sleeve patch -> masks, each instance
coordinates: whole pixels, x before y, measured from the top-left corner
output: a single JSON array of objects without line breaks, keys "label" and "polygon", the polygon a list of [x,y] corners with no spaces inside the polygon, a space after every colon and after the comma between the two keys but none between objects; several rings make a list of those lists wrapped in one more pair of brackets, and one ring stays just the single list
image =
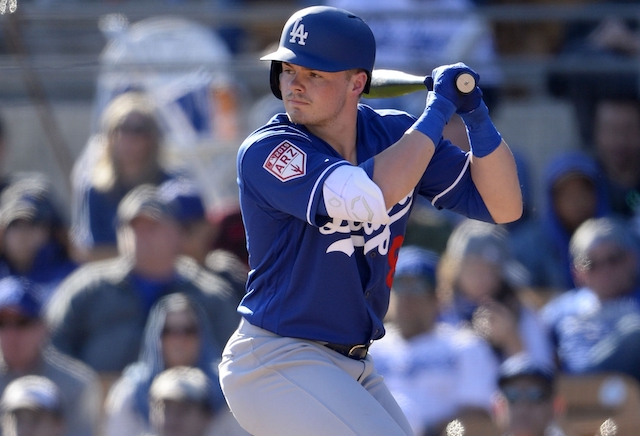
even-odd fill
[{"label": "sleeve patch", "polygon": [[307,154],[302,150],[290,142],[285,140],[276,147],[267,157],[263,165],[266,170],[283,182],[300,177],[304,176],[306,173]]}]

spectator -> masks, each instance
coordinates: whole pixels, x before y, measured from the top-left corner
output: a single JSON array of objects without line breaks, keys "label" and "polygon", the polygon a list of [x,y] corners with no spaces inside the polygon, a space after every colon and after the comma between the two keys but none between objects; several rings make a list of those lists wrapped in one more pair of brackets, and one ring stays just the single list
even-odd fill
[{"label": "spectator", "polygon": [[556,348],[558,361],[561,369],[569,373],[581,373],[603,371],[617,371],[626,373],[640,380],[640,316],[638,276],[639,267],[638,244],[627,223],[615,218],[606,217],[588,220],[580,226],[571,239],[570,252],[579,287],[553,299],[542,308],[541,315],[552,335]]},{"label": "spectator", "polygon": [[451,234],[438,271],[439,300],[443,303],[442,315],[444,320],[455,325],[462,324],[469,324],[491,344],[500,360],[523,351],[529,352],[538,362],[552,362],[552,349],[546,333],[534,309],[523,302],[517,293],[528,281],[526,270],[512,258],[508,245],[507,232],[504,228],[469,219],[459,224]]},{"label": "spectator", "polygon": [[376,363],[378,371],[384,378],[390,390],[407,417],[416,435],[440,435],[448,422],[455,418],[462,420],[468,417],[485,418],[489,423],[492,398],[495,391],[498,362],[488,344],[474,334],[471,329],[444,324],[438,321],[439,306],[436,294],[435,273],[438,259],[434,252],[413,246],[407,246],[400,249],[393,283],[385,336],[373,345],[370,351]]},{"label": "spectator", "polygon": [[544,176],[545,202],[542,215],[529,223],[511,231],[509,237],[515,258],[525,266],[531,275],[530,286],[537,291],[553,294],[574,288],[571,264],[569,260],[569,239],[580,224],[590,218],[603,216],[609,213],[608,199],[597,164],[589,155],[579,151],[572,151],[559,154],[546,165]]},{"label": "spectator", "polygon": [[215,248],[216,241],[220,239],[220,233],[227,230],[208,217],[207,211],[200,191],[194,182],[184,177],[177,177],[163,183],[160,187],[160,192],[166,202],[175,207],[178,219],[180,223],[183,239],[182,249],[181,253],[192,258],[202,267],[223,277],[231,283],[238,303],[244,295],[246,280],[249,269],[245,262],[233,252],[223,248]]},{"label": "spectator", "polygon": [[[199,368],[208,380],[209,391],[206,396],[210,404],[207,411],[212,421],[214,416],[217,425],[235,425],[239,431],[240,428],[226,406],[218,380],[217,366],[221,351],[219,344],[215,343],[209,322],[201,307],[185,294],[178,293],[165,296],[154,306],[145,329],[144,340],[138,361],[127,367],[123,375],[110,390],[105,405],[105,436],[136,436],[150,430],[150,412],[148,398],[153,379],[167,369],[187,366]],[[227,427],[229,436],[232,428]]]},{"label": "spectator", "polygon": [[197,368],[181,366],[168,369],[159,374],[154,380],[151,386],[149,396],[149,402],[151,406],[151,423],[154,436],[206,436],[210,434],[209,428],[213,420],[213,409],[210,386],[212,381],[204,372]]},{"label": "spectator", "polygon": [[640,217],[640,99],[629,96],[617,98],[605,98],[597,102],[593,124],[594,138],[594,153],[601,166],[607,185],[611,208],[613,212],[628,217],[635,215]]},{"label": "spectator", "polygon": [[66,421],[63,409],[63,401],[60,391],[54,382],[45,377],[30,375],[18,378],[9,384],[4,391],[0,404],[2,412],[2,434],[9,436],[65,436]]},{"label": "spectator", "polygon": [[43,292],[42,299],[46,302],[62,280],[78,266],[71,258],[69,252],[68,230],[54,200],[50,184],[45,178],[39,175],[31,175],[11,183],[0,198],[0,229],[3,235],[1,243],[0,266],[0,277],[12,275],[24,277],[38,285],[38,289]]},{"label": "spectator", "polygon": [[156,187],[147,184],[136,187],[124,198],[118,209],[118,243],[123,253],[118,257],[101,262],[92,262],[81,267],[61,284],[49,307],[48,314],[53,330],[53,341],[58,348],[85,362],[97,371],[118,372],[137,359],[144,328],[150,309],[162,296],[177,292],[183,292],[202,304],[212,325],[213,340],[220,346],[224,344],[239,322],[232,290],[227,281],[212,274],[204,274],[193,260],[180,255],[182,240],[174,209],[163,200]]},{"label": "spectator", "polygon": [[4,391],[10,383],[23,376],[30,375],[46,377],[58,386],[60,393],[62,410],[66,427],[66,436],[91,436],[96,433],[102,399],[98,377],[94,372],[81,363],[61,353],[50,345],[48,328],[41,313],[42,307],[32,284],[23,279],[10,276],[0,280],[0,348],[1,352],[0,371],[0,392]]},{"label": "spectator", "polygon": [[535,362],[526,354],[518,354],[509,358],[501,365],[498,379],[499,393],[496,399],[495,410],[495,419],[499,427],[504,431],[503,436],[565,436],[564,432],[558,424],[556,420],[561,411],[561,400],[556,391],[555,369]]},{"label": "spectator", "polygon": [[161,164],[162,134],[155,111],[154,105],[149,98],[142,93],[131,91],[118,96],[111,101],[102,114],[101,132],[92,139],[88,147],[87,155],[76,163],[74,172],[84,175],[74,177],[74,199],[77,203],[74,210],[73,239],[80,260],[85,261],[117,256],[116,225],[116,211],[121,200],[133,187],[147,183],[157,185],[171,177]]}]

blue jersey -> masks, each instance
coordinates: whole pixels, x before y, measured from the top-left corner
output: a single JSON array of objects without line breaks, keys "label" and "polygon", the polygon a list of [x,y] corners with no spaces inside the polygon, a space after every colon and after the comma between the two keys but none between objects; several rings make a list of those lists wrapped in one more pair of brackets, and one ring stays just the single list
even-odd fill
[{"label": "blue jersey", "polygon": [[[384,336],[383,320],[388,308],[389,297],[398,250],[402,244],[407,223],[416,195],[424,195],[437,207],[453,210],[470,217],[491,222],[491,217],[471,179],[469,169],[470,156],[446,140],[439,145],[418,186],[389,211],[390,223],[386,225],[347,221],[326,216],[322,186],[329,174],[341,165],[351,165],[323,140],[313,135],[302,125],[291,123],[285,114],[278,114],[265,126],[252,133],[239,148],[237,163],[240,203],[246,231],[250,268],[246,294],[239,306],[239,312],[252,324],[283,336],[345,344],[361,344]],[[398,141],[415,120],[410,114],[397,111],[376,111],[365,105],[359,105],[356,148],[358,163],[372,178],[374,169],[373,157]]]}]

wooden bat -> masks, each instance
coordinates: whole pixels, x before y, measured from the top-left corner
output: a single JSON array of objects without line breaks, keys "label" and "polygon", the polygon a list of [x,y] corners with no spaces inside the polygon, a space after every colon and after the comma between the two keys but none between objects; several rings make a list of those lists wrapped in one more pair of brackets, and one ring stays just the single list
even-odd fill
[{"label": "wooden bat", "polygon": [[[407,73],[398,70],[382,69],[374,69],[372,72],[372,77],[369,94],[363,94],[364,98],[374,99],[375,98],[388,98],[400,96],[415,92],[426,90],[425,80],[430,76],[420,76]],[[461,94],[468,94],[475,88],[476,82],[473,76],[465,71],[456,76],[456,87]]]}]

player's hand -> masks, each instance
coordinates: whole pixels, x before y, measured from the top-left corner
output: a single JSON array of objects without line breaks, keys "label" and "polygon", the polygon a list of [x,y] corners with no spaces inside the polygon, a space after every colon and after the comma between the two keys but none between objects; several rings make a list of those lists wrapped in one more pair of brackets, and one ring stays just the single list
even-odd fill
[{"label": "player's hand", "polygon": [[[461,114],[471,112],[479,106],[482,99],[482,92],[477,85],[479,81],[479,75],[465,64],[461,62],[454,64],[441,66],[434,69],[431,76],[427,76],[424,83],[427,88],[448,99],[455,105],[457,114]],[[475,79],[476,85],[471,93],[464,94],[458,88],[456,84],[456,80],[460,73],[468,73]]]}]

